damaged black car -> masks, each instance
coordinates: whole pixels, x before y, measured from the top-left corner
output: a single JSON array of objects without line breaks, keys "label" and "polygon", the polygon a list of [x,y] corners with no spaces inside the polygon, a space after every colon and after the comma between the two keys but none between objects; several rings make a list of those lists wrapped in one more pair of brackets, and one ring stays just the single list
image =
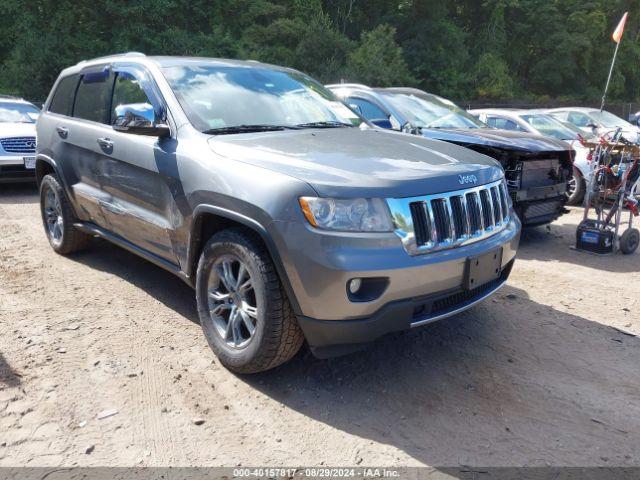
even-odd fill
[{"label": "damaged black car", "polygon": [[565,212],[568,183],[571,179],[573,151],[568,143],[552,138],[523,132],[491,128],[447,99],[412,88],[372,88],[355,84],[337,84],[327,86],[353,109],[379,127],[397,130],[457,144],[495,158],[503,167],[509,190],[517,212],[524,226],[535,226],[552,222]]}]

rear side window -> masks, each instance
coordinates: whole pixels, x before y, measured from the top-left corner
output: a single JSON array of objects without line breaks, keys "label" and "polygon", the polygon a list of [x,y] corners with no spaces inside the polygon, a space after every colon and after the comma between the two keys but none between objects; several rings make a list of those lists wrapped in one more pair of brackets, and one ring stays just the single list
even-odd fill
[{"label": "rear side window", "polygon": [[111,95],[113,83],[113,72],[105,71],[107,72],[86,73],[82,77],[76,94],[73,111],[73,116],[78,118],[106,124],[110,123],[110,109]]},{"label": "rear side window", "polygon": [[519,126],[516,122],[500,117],[487,117],[487,124],[492,127],[505,130],[520,131],[524,131],[524,129]]},{"label": "rear side window", "polygon": [[360,98],[354,97],[350,97],[345,101],[350,105],[356,105],[360,108],[362,115],[366,118],[370,120],[380,120],[387,119],[388,117],[383,110],[374,104],[366,100]]},{"label": "rear side window", "polygon": [[55,113],[63,115],[71,115],[75,91],[78,83],[79,77],[77,74],[62,78],[59,82],[49,107],[49,111]]},{"label": "rear side window", "polygon": [[491,127],[495,128],[499,128],[497,125],[497,120],[499,120],[495,117],[491,117],[487,116],[485,122],[485,123]]}]

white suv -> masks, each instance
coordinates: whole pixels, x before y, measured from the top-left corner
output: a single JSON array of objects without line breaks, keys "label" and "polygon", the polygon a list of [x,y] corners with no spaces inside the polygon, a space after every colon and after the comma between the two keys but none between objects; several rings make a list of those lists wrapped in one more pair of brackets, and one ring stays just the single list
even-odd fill
[{"label": "white suv", "polygon": [[34,105],[19,98],[7,96],[0,96],[0,182],[28,180],[32,182],[35,178],[35,162],[36,134],[35,123],[41,111]]}]

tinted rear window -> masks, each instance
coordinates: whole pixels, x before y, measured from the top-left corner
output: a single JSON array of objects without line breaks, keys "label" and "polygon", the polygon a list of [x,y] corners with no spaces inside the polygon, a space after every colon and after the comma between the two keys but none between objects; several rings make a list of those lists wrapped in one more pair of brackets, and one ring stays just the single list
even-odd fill
[{"label": "tinted rear window", "polygon": [[77,84],[79,79],[78,75],[72,75],[61,79],[55,92],[49,107],[49,111],[64,115],[70,115],[72,110],[73,100]]},{"label": "tinted rear window", "polygon": [[79,118],[102,123],[108,124],[110,116],[110,106],[113,81],[114,77],[112,73],[101,73],[84,74],[82,78],[77,90],[73,110],[73,116]]}]

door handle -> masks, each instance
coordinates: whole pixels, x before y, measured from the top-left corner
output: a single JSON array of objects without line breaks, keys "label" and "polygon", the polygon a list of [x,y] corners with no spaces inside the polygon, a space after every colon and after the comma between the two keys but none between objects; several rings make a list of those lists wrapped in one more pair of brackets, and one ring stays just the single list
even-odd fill
[{"label": "door handle", "polygon": [[58,134],[61,138],[66,139],[68,136],[69,131],[68,128],[61,126],[57,126],[56,129]]},{"label": "door handle", "polygon": [[113,142],[108,138],[99,138],[98,137],[97,142],[103,149],[108,150],[114,149],[113,148]]}]

